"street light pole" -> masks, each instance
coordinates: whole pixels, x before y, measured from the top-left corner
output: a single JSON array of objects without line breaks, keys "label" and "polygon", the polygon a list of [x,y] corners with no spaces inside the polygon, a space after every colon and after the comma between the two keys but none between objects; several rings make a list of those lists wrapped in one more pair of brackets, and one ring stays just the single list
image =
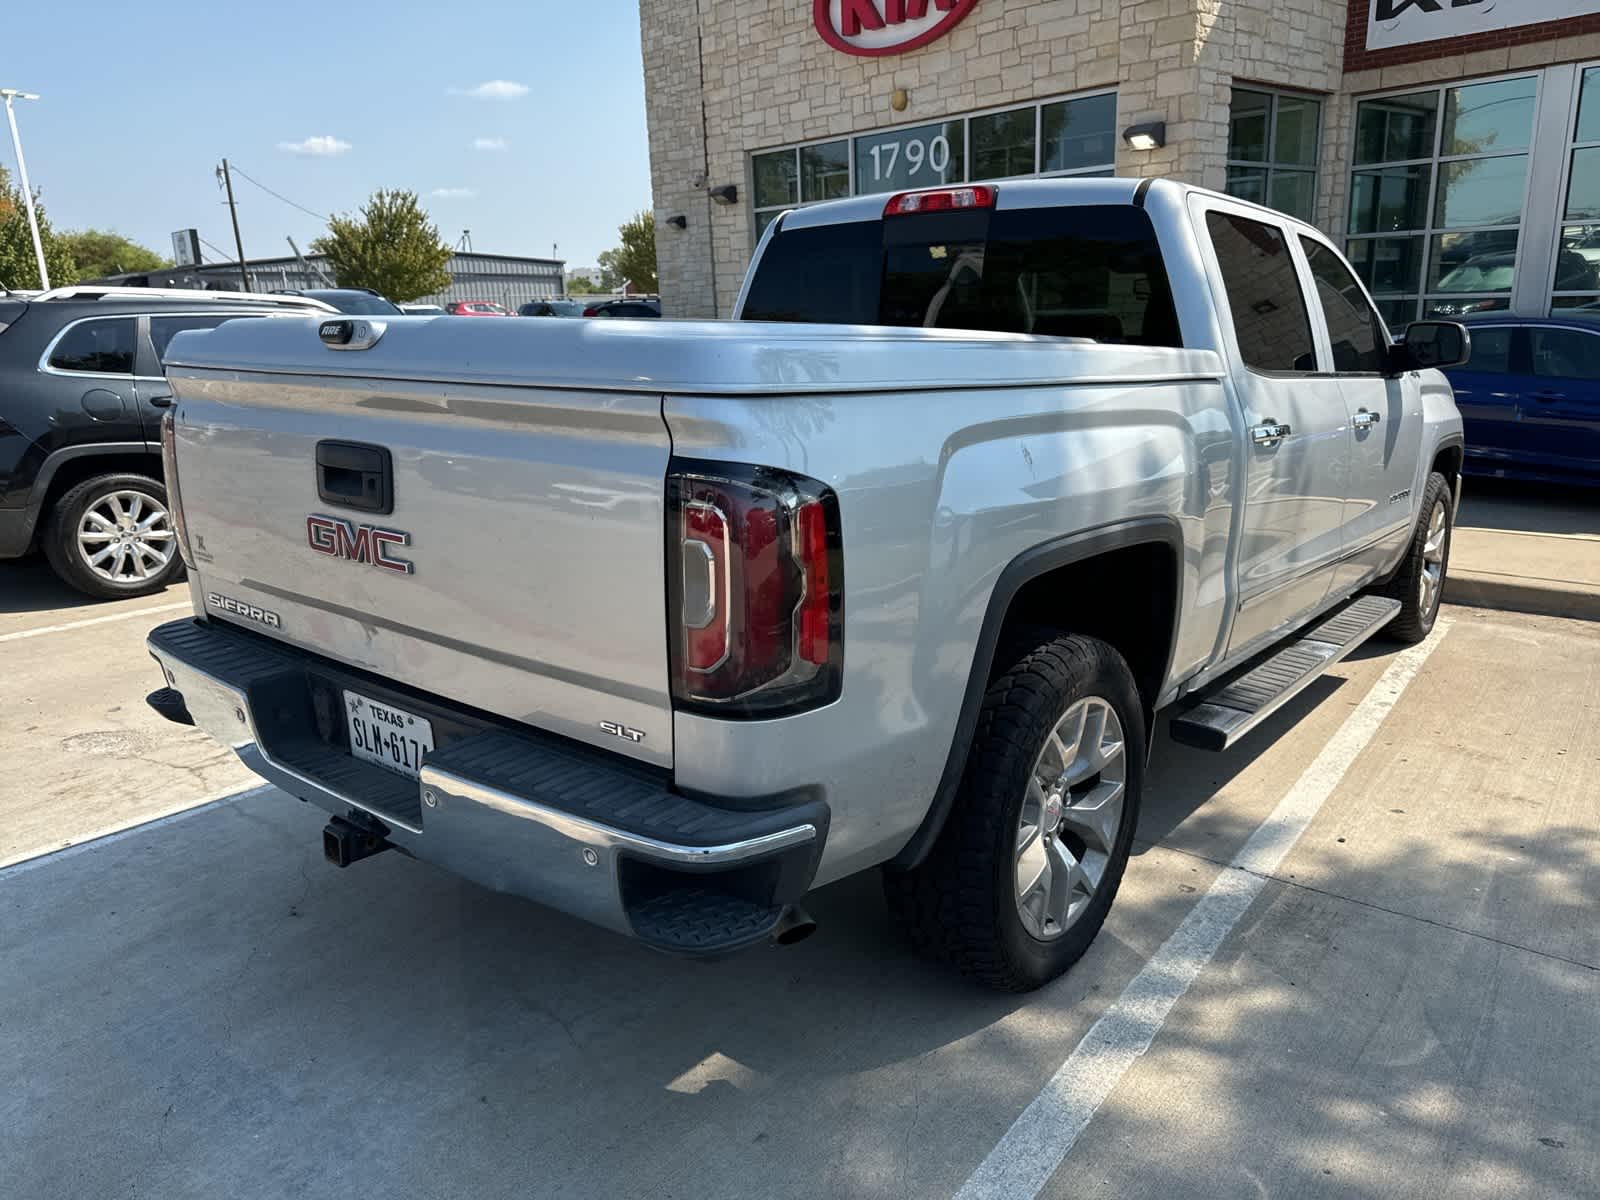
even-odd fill
[{"label": "street light pole", "polygon": [[6,88],[0,90],[0,97],[3,97],[18,167],[21,187],[35,254],[41,289],[48,290],[50,285],[30,184],[13,108],[13,101],[17,99],[30,100],[40,100],[39,95]]}]

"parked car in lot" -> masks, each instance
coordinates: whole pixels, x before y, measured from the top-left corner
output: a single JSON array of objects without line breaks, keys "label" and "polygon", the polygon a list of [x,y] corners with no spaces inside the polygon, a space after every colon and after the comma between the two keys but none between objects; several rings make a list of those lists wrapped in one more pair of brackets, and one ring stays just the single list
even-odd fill
[{"label": "parked car in lot", "polygon": [[442,306],[424,303],[403,303],[398,306],[404,315],[434,316],[446,315],[445,310]]},{"label": "parked car in lot", "polygon": [[300,296],[316,300],[344,313],[356,315],[383,316],[402,315],[401,309],[374,290],[358,288],[330,288],[326,289],[302,289],[284,290],[273,294]]},{"label": "parked car in lot", "polygon": [[498,317],[511,316],[511,311],[496,302],[477,300],[449,302],[445,307],[446,314],[473,317]]},{"label": "parked car in lot", "polygon": [[520,306],[517,314],[524,317],[548,317],[575,318],[584,315],[584,305],[578,301],[567,299],[545,299],[528,302]]},{"label": "parked car in lot", "polygon": [[625,298],[592,304],[584,308],[582,313],[584,317],[618,318],[659,318],[662,314],[659,300],[651,298]]},{"label": "parked car in lot", "polygon": [[1469,473],[1554,482],[1600,485],[1600,313],[1543,318],[1529,318],[1501,315],[1471,319],[1471,359],[1448,372],[1465,425],[1466,468]]},{"label": "parked car in lot", "polygon": [[1460,324],[1420,322],[1392,345],[1369,297],[1331,241],[1285,214],[1173,182],[1075,179],[1010,182],[841,200],[780,215],[766,229],[730,322],[681,322],[667,339],[627,322],[401,323],[356,339],[340,322],[264,322],[181,337],[167,363],[178,402],[162,426],[198,610],[149,636],[165,684],[150,702],[168,717],[207,728],[269,781],[329,811],[324,853],[341,866],[391,847],[677,953],[710,954],[809,932],[801,900],[812,887],[880,866],[891,907],[917,945],[998,988],[1038,987],[1079,958],[1103,922],[1128,861],[1158,712],[1178,740],[1215,751],[1233,744],[1374,632],[1417,642],[1433,628],[1444,583],[1462,459],[1461,421],[1440,371],[1466,355]]},{"label": "parked car in lot", "polygon": [[57,576],[97,599],[138,596],[162,589],[182,574],[159,456],[159,419],[173,399],[160,367],[172,337],[181,330],[211,328],[233,318],[332,312],[331,307],[311,298],[226,292],[74,286],[28,296],[0,291],[0,560],[15,558],[41,547]]}]

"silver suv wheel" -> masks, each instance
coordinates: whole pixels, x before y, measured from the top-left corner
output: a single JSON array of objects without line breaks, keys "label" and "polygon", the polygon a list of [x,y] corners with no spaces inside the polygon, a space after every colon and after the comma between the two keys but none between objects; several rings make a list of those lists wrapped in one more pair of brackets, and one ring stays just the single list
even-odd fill
[{"label": "silver suv wheel", "polygon": [[106,494],[83,512],[76,531],[77,547],[83,562],[98,577],[117,584],[149,580],[166,568],[175,550],[175,536],[168,511],[163,503],[148,493],[124,489]]},{"label": "silver suv wheel", "polygon": [[1445,504],[1443,500],[1437,500],[1430,514],[1422,554],[1421,568],[1418,574],[1418,602],[1420,611],[1424,614],[1431,613],[1438,601],[1443,584],[1446,534],[1447,528]]},{"label": "silver suv wheel", "polygon": [[1049,733],[1029,775],[1017,831],[1014,884],[1016,905],[1023,925],[1036,939],[1051,940],[1066,932],[1087,907],[1105,877],[1122,822],[1126,781],[1126,752],[1123,728],[1112,705],[1096,695],[1073,702]]}]

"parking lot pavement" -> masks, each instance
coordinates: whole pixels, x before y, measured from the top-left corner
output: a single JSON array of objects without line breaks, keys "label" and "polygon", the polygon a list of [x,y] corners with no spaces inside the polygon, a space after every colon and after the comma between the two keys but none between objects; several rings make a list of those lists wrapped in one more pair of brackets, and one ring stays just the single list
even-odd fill
[{"label": "parking lot pavement", "polygon": [[[16,1196],[936,1196],[956,1193],[1050,1081],[1075,1068],[1085,1033],[1126,1019],[1127,990],[1213,892],[1243,875],[1230,864],[1311,780],[1327,793],[1301,834],[1163,1017],[1044,1184],[1046,1196],[1416,1195],[1589,1196],[1598,1189],[1600,939],[1587,904],[1600,882],[1600,629],[1586,623],[1457,608],[1408,684],[1385,683],[1397,656],[1380,647],[1342,665],[1235,751],[1211,756],[1159,741],[1135,857],[1104,932],[1070,975],[1030,997],[993,996],[912,957],[888,923],[873,877],[848,880],[813,897],[820,932],[803,944],[706,964],[674,960],[392,854],[339,873],[320,861],[321,813],[270,789],[204,808],[180,820],[0,872],[0,1062],[0,1165]],[[1328,755],[1376,697],[1388,706],[1346,771],[1329,778]]]},{"label": "parking lot pavement", "polygon": [[231,754],[197,731],[178,729],[156,716],[143,702],[146,694],[160,685],[160,677],[143,644],[148,629],[189,609],[188,588],[177,586],[161,595],[106,604],[91,603],[56,580],[42,561],[0,565],[0,673],[7,690],[0,716],[0,842],[0,866],[192,805],[204,798],[258,783]]}]

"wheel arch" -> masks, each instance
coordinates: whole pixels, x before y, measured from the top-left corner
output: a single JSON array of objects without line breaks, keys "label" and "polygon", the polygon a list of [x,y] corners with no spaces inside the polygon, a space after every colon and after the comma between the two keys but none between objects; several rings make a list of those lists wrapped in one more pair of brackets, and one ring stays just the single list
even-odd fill
[{"label": "wheel arch", "polygon": [[140,442],[104,443],[67,447],[53,452],[42,465],[36,477],[28,505],[29,545],[36,545],[41,525],[41,517],[48,513],[64,493],[90,477],[101,474],[130,473],[144,475],[162,483],[162,471],[159,449]]},{"label": "wheel arch", "polygon": [[[1003,654],[1009,632],[1022,627],[1043,627],[1100,638],[1115,647],[1130,663],[1145,711],[1147,734],[1154,728],[1154,709],[1176,645],[1185,543],[1177,520],[1162,515],[1121,522],[1051,540],[1022,553],[1001,572],[990,595],[975,648],[954,737],[930,807],[918,829],[887,866],[905,870],[920,864],[935,843],[951,810],[965,768],[984,695],[994,674],[1010,665]],[[1094,592],[1078,587],[1092,573]],[[1161,633],[1151,637],[1152,623]]]}]

